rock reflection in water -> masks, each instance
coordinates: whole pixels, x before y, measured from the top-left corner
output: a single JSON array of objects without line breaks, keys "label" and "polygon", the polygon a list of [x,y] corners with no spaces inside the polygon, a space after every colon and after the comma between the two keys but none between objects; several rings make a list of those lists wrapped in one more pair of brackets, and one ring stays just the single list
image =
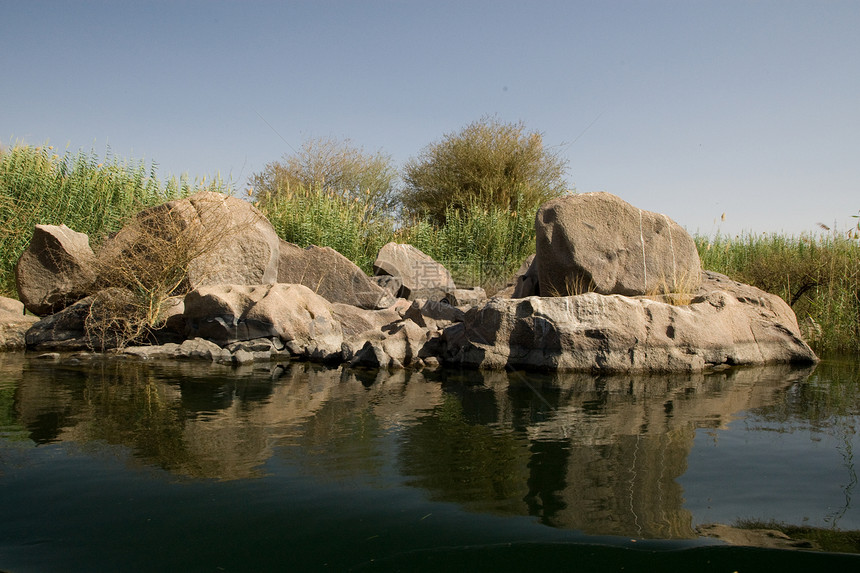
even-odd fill
[{"label": "rock reflection in water", "polygon": [[695,538],[691,515],[683,506],[683,493],[676,479],[684,473],[697,428],[724,428],[736,412],[772,403],[794,381],[808,377],[809,371],[779,367],[682,376],[645,377],[619,376],[601,378],[583,374],[545,375],[486,372],[480,385],[446,384],[449,397],[436,413],[406,431],[401,457],[404,474],[415,476],[410,483],[429,490],[436,499],[455,501],[475,510],[532,515],[549,525],[581,530],[587,533],[662,538]]},{"label": "rock reflection in water", "polygon": [[[265,474],[265,465],[279,447],[300,447],[309,451],[326,449],[328,463],[338,466],[336,447],[351,454],[353,466],[348,471],[356,472],[371,469],[361,464],[373,457],[367,449],[379,432],[364,432],[350,425],[355,419],[370,421],[380,432],[400,425],[436,404],[442,392],[438,385],[426,384],[420,374],[402,372],[391,375],[346,373],[301,363],[273,367],[274,371],[185,362],[145,365],[109,361],[84,364],[48,363],[5,356],[1,367],[9,377],[19,377],[13,406],[18,423],[27,429],[30,439],[37,444],[56,442],[101,442],[129,447],[136,458],[182,476],[226,480],[258,477]],[[364,457],[355,453],[364,441]]]},{"label": "rock reflection in water", "polygon": [[654,377],[632,376],[595,377],[583,374],[546,375],[498,372],[386,372],[321,368],[301,363],[264,370],[192,363],[136,364],[108,361],[85,364],[48,363],[8,355],[0,358],[0,372],[6,381],[2,396],[11,392],[8,380],[18,380],[4,417],[14,419],[35,443],[62,442],[117,444],[129,448],[137,460],[183,477],[227,480],[265,476],[270,459],[286,460],[323,479],[351,476],[374,481],[384,467],[395,467],[403,483],[426,490],[433,499],[454,502],[475,511],[534,516],[545,524],[589,533],[660,538],[695,537],[677,478],[684,473],[697,428],[724,428],[735,413],[776,403],[792,383],[808,376],[809,371],[779,367],[735,370],[719,373]]}]

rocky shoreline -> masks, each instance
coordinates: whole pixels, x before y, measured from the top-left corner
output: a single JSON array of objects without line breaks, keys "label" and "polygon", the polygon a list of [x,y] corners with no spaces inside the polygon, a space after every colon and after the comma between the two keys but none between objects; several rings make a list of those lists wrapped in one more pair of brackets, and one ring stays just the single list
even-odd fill
[{"label": "rocky shoreline", "polygon": [[692,238],[667,216],[640,210],[605,192],[575,195],[550,202],[538,211],[536,255],[524,264],[505,290],[488,299],[481,288],[459,289],[444,267],[412,246],[389,243],[379,253],[372,278],[331,248],[302,248],[279,239],[266,219],[246,201],[211,193],[203,193],[142,212],[139,221],[176,220],[180,223],[167,229],[217,228],[226,238],[192,259],[182,279],[188,293],[168,299],[159,309],[160,328],[148,333],[147,345],[128,344],[105,328],[95,333],[89,324],[100,304],[110,309],[130,308],[132,291],[100,281],[98,260],[112,252],[147,262],[149,256],[140,229],[123,229],[94,254],[86,236],[61,226],[37,226],[33,240],[15,270],[21,302],[5,298],[0,306],[0,347],[41,353],[97,349],[139,359],[194,358],[232,364],[302,359],[334,364],[387,368],[455,367],[603,372],[689,372],[743,365],[817,362],[816,356],[802,338],[792,309],[779,297],[701,269]]}]

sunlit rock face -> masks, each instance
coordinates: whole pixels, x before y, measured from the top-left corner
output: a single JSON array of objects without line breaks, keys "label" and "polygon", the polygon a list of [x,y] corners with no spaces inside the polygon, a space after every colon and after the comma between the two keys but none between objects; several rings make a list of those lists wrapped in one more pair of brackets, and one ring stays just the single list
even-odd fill
[{"label": "sunlit rock face", "polygon": [[23,349],[25,346],[25,334],[32,324],[38,320],[37,317],[24,314],[24,306],[22,302],[12,299],[4,297],[0,297],[0,351],[15,350]]},{"label": "sunlit rock face", "polygon": [[778,297],[709,272],[697,295],[687,304],[673,304],[662,299],[591,293],[565,297],[532,297],[521,299],[494,299],[468,312],[463,323],[446,329],[446,362],[483,368],[525,368],[566,371],[627,372],[698,371],[723,365],[757,365],[775,363],[814,363],[817,359],[800,334],[793,311]]},{"label": "sunlit rock face", "polygon": [[444,297],[446,292],[455,288],[455,284],[449,271],[442,265],[412,245],[389,242],[381,248],[373,265],[375,274],[379,276],[392,276],[398,278],[401,285],[397,295],[412,301],[420,298],[429,298],[438,300]]},{"label": "sunlit rock face", "polygon": [[543,204],[536,215],[536,255],[522,264],[511,299],[495,298],[470,310],[462,323],[444,331],[446,363],[492,369],[523,368],[554,371],[647,372],[699,371],[721,366],[781,363],[813,363],[818,360],[801,336],[794,313],[782,299],[715,273],[703,272],[694,240],[684,229],[664,215],[639,209],[608,193],[584,193],[556,199]]},{"label": "sunlit rock face", "polygon": [[62,309],[89,294],[95,279],[95,256],[89,244],[89,239],[86,234],[77,232],[64,225],[36,225],[30,243],[19,258],[15,268],[16,287],[19,297],[27,309],[36,315],[43,316]]},{"label": "sunlit rock face", "polygon": [[286,241],[281,241],[277,283],[302,284],[333,303],[347,304],[364,309],[384,309],[394,304],[395,299],[366,275],[357,265],[330,247],[320,247],[312,245],[304,248]]},{"label": "sunlit rock face", "polygon": [[232,284],[252,285],[277,283],[280,240],[273,226],[253,205],[238,198],[213,192],[200,192],[190,196],[145,209],[113,237],[109,239],[96,255],[101,259],[130,256],[164,258],[162,251],[169,245],[178,250],[187,251],[185,282],[189,289],[205,285]]},{"label": "sunlit rock face", "polygon": [[[373,268],[397,287],[398,300],[333,249],[314,247],[303,249],[278,239],[271,225],[251,204],[215,193],[202,193],[145,210],[98,251],[98,283],[120,284],[126,269],[122,260],[152,261],[157,268],[180,271],[169,282],[169,291],[191,289],[181,302],[160,316],[167,322],[145,341],[179,344],[198,337],[227,350],[192,352],[239,364],[272,358],[264,349],[233,348],[234,343],[266,339],[280,352],[319,361],[387,368],[419,368],[444,364],[485,369],[521,368],[554,371],[621,372],[691,372],[726,366],[816,362],[817,358],[801,336],[793,310],[778,297],[702,270],[692,238],[667,216],[638,209],[605,192],[577,195],[546,202],[537,213],[537,254],[523,264],[507,298],[485,299],[482,290],[457,289],[447,269],[411,245],[388,243],[380,251]],[[112,348],[126,342],[119,336],[95,336],[88,324],[108,324],[132,314],[136,303],[130,290],[120,290],[119,303],[105,306],[103,323],[89,321],[98,305],[83,299],[33,325],[24,337],[28,349]],[[85,236],[60,227],[41,234],[54,252],[89,252]],[[115,280],[109,280],[104,261],[117,262]],[[26,269],[36,253],[21,258],[19,269]],[[181,251],[181,264],[163,256]],[[67,289],[50,287],[65,302]]]},{"label": "sunlit rock face", "polygon": [[693,292],[699,285],[701,265],[694,240],[682,227],[665,215],[639,209],[609,193],[600,192],[570,195],[552,200],[542,205],[538,211],[535,224],[537,273],[541,296],[561,296],[591,292],[605,294],[642,295],[660,292]]},{"label": "sunlit rock face", "polygon": [[275,337],[284,342],[293,354],[319,359],[340,354],[343,337],[341,325],[333,317],[330,303],[303,285],[291,284],[250,285],[225,285],[205,286],[194,290],[185,297],[185,311],[186,333],[189,338],[199,337],[214,341],[222,346],[238,341]]}]

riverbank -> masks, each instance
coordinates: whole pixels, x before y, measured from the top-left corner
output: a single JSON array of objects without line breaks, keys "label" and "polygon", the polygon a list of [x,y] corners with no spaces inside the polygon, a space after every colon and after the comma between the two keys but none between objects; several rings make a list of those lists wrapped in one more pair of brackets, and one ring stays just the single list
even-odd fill
[{"label": "riverbank", "polygon": [[[312,244],[335,249],[368,273],[380,246],[392,242],[411,244],[448,268],[459,286],[480,286],[490,295],[504,286],[526,257],[534,253],[534,210],[511,212],[467,206],[463,211],[451,210],[443,225],[419,221],[402,222],[391,215],[369,217],[361,204],[315,190],[297,190],[257,206],[270,221],[281,239],[305,247]],[[90,237],[91,243],[99,243],[142,207],[205,190],[231,193],[230,186],[219,180],[188,181],[187,177],[160,182],[153,166],[83,153],[60,155],[50,147],[15,146],[0,156],[0,294],[17,298],[13,266],[26,247],[35,224],[63,224]],[[781,296],[793,309],[806,339],[818,354],[860,353],[860,240],[836,234],[799,236],[749,234],[733,237],[695,237],[703,269],[714,271]]]}]

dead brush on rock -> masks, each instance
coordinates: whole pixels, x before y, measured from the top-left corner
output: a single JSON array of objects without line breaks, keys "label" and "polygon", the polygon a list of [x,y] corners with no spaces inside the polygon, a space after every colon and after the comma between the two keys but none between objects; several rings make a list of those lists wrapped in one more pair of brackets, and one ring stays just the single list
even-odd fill
[{"label": "dead brush on rock", "polygon": [[[169,309],[198,285],[221,276],[229,267],[229,260],[207,256],[231,241],[246,227],[255,224],[253,220],[238,222],[226,214],[222,200],[197,202],[193,207],[189,203],[165,204],[142,212],[128,222],[118,234],[106,242],[96,255],[97,294],[84,324],[93,346],[101,349],[124,346],[130,343],[153,342],[157,331],[164,327]],[[193,270],[194,281],[188,279]]]},{"label": "dead brush on rock", "polygon": [[564,287],[560,292],[556,287],[552,287],[546,296],[558,297],[571,296],[575,296],[590,292],[594,292],[596,287],[595,283],[592,279],[581,274],[564,277]]},{"label": "dead brush on rock", "polygon": [[664,276],[662,276],[655,287],[644,296],[647,298],[677,306],[685,306],[691,304],[701,282],[701,278],[698,273],[693,274],[684,271],[680,276],[676,276],[671,282]]}]

